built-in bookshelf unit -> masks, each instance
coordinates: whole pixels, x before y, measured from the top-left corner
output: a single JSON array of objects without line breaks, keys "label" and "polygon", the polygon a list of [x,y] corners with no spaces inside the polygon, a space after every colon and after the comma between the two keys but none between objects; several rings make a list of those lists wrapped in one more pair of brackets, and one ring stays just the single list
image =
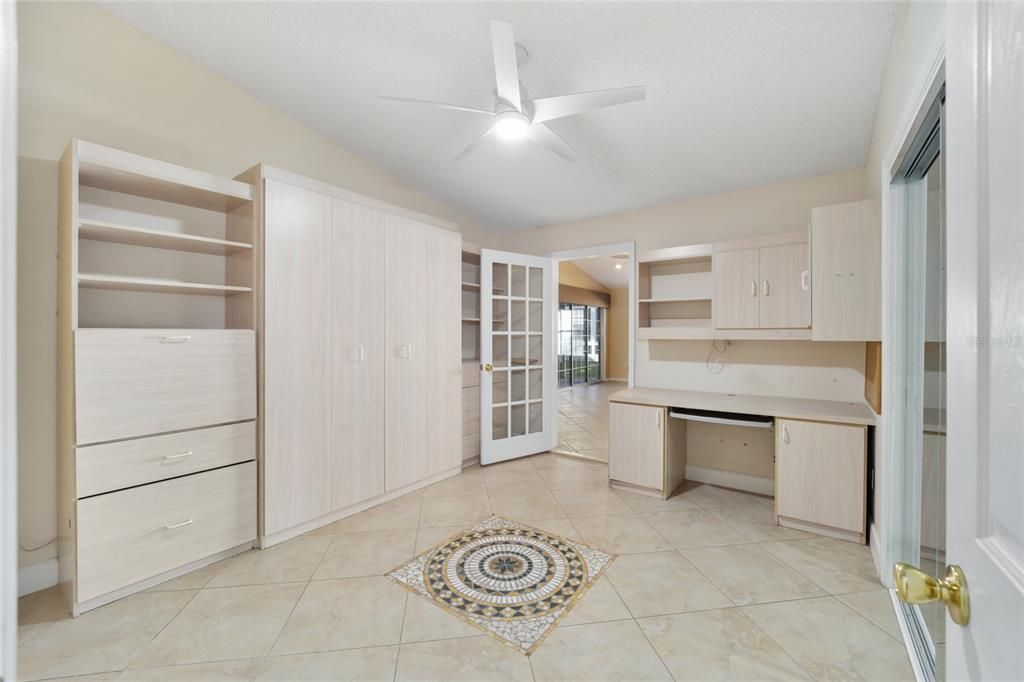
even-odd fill
[{"label": "built-in bookshelf unit", "polygon": [[462,455],[464,464],[479,459],[480,447],[480,348],[481,272],[479,248],[463,241],[462,262],[462,318],[461,322],[463,371],[463,434]]},{"label": "built-in bookshelf unit", "polygon": [[638,258],[638,339],[712,339],[712,254],[710,244],[697,246],[661,249],[643,254]]},{"label": "built-in bookshelf unit", "polygon": [[74,139],[61,159],[59,171],[58,310],[59,348],[58,488],[60,585],[74,615],[251,547],[256,537],[256,296],[253,189],[250,184]]}]

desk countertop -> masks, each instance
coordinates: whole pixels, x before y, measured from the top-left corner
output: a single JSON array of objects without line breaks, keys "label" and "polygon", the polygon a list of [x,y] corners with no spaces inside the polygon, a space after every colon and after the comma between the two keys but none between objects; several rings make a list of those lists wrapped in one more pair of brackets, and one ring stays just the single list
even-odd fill
[{"label": "desk countertop", "polygon": [[768,416],[784,418],[833,422],[862,425],[875,425],[875,414],[863,403],[780,397],[648,388],[631,388],[609,395],[610,402],[669,407],[676,407]]}]

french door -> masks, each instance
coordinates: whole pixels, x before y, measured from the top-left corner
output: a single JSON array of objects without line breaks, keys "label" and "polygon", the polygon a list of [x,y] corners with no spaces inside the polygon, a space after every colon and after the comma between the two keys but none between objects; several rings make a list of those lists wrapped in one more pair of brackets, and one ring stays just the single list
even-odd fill
[{"label": "french door", "polygon": [[1024,679],[1024,456],[1024,204],[1024,3],[1016,2],[948,3],[946,44],[947,122],[948,360],[947,561],[961,566],[969,584],[970,616],[965,626],[946,625],[946,667],[948,679],[1013,680]]},{"label": "french door", "polygon": [[480,392],[481,414],[481,463],[485,465],[549,450],[557,443],[557,408],[554,339],[554,268],[551,259],[514,253],[481,249],[481,371]]},{"label": "french door", "polygon": [[564,388],[582,384],[594,383],[603,380],[602,372],[604,345],[604,309],[599,307],[565,302],[560,302],[558,308],[558,358],[558,388]]}]

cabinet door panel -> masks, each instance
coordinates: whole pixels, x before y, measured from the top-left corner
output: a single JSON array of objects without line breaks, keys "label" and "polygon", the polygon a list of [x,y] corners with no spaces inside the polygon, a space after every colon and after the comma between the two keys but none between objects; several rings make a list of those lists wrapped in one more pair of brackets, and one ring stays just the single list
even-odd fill
[{"label": "cabinet door panel", "polygon": [[782,516],[859,533],[865,531],[866,472],[865,427],[789,420],[777,420],[776,445],[776,495],[777,513]]},{"label": "cabinet door panel", "polygon": [[612,480],[660,491],[664,487],[665,437],[665,408],[614,403],[610,406],[609,439],[609,476]]},{"label": "cabinet door panel", "polygon": [[718,329],[750,329],[759,327],[759,268],[758,249],[745,249],[734,251],[716,252],[713,257],[714,286],[712,310],[714,327]]},{"label": "cabinet door panel", "polygon": [[813,209],[811,226],[813,311],[812,337],[816,340],[881,340],[881,243],[878,204],[869,200]]},{"label": "cabinet door panel", "polygon": [[403,217],[388,214],[386,218],[387,299],[386,312],[386,452],[385,481],[387,490],[394,490],[458,466],[461,460],[461,395],[462,375],[460,318],[461,314],[461,273],[460,238],[458,234]]},{"label": "cabinet door panel", "polygon": [[760,328],[810,328],[810,291],[807,243],[761,248],[759,255],[761,288],[760,305]]},{"label": "cabinet door panel", "polygon": [[331,197],[272,180],[265,180],[264,259],[263,402],[263,440],[264,534],[273,534],[331,511],[330,437],[331,365],[330,259]]},{"label": "cabinet door panel", "polygon": [[383,493],[385,489],[384,474],[385,327],[384,322],[385,296],[385,213],[367,207],[335,198],[333,202],[332,259],[332,352],[333,356],[331,453],[332,509],[338,510]]}]

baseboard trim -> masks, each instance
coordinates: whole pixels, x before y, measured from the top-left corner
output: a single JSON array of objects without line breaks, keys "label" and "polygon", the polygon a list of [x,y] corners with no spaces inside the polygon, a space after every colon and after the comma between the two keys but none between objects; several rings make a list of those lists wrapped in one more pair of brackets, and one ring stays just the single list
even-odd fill
[{"label": "baseboard trim", "polygon": [[58,558],[52,558],[19,568],[18,573],[18,597],[23,596],[58,585],[59,579]]},{"label": "baseboard trim", "polygon": [[685,469],[685,479],[770,496],[774,496],[774,479],[731,471],[706,467],[687,465]]},{"label": "baseboard trim", "polygon": [[260,549],[265,549],[308,532],[330,524],[352,515],[400,497],[410,492],[420,489],[461,473],[464,464],[459,465],[430,477],[380,495],[295,526],[259,538],[257,544]]}]

